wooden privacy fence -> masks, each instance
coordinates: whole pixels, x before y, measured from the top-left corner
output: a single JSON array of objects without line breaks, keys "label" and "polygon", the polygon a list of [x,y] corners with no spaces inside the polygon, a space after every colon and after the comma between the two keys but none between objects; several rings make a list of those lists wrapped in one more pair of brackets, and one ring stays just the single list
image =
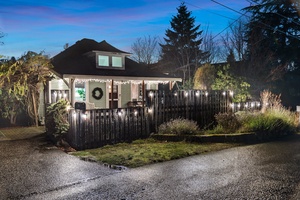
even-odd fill
[{"label": "wooden privacy fence", "polygon": [[73,109],[69,111],[69,119],[70,127],[69,131],[67,135],[67,140],[72,147],[78,150],[100,147],[109,144],[113,144],[121,142],[129,142],[136,139],[149,137],[150,133],[150,122],[148,118],[147,108],[143,108],[138,108],[110,109],[96,109],[83,111]]},{"label": "wooden privacy fence", "polygon": [[113,144],[121,142],[129,142],[136,139],[149,137],[152,132],[156,132],[162,123],[178,118],[183,118],[193,120],[197,122],[200,128],[207,126],[215,122],[214,116],[221,112],[228,112],[231,108],[231,102],[232,96],[230,92],[216,91],[209,91],[189,90],[173,92],[169,92],[150,90],[146,92],[146,98],[145,107],[137,107],[113,109],[99,109],[87,110],[73,109],[69,111],[69,117],[70,128],[67,135],[67,140],[72,147],[78,150],[100,147],[109,144]]},{"label": "wooden privacy fence", "polygon": [[211,91],[189,90],[185,90],[173,92],[155,91],[150,91],[147,91],[147,100],[146,104],[149,109],[149,113],[151,113],[151,123],[152,121],[151,131],[157,131],[159,125],[172,119],[181,118],[189,119],[197,122],[197,123],[201,129],[215,122],[215,115],[221,112],[223,113],[229,111],[231,103],[232,95],[228,90],[228,92],[220,91]]}]

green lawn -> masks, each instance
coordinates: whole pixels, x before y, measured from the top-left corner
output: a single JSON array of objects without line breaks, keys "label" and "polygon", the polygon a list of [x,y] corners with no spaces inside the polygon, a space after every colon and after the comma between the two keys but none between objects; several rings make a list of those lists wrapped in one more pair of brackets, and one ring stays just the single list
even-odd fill
[{"label": "green lawn", "polygon": [[147,139],[143,140],[137,140],[131,143],[122,143],[114,145],[108,145],[101,148],[86,150],[69,153],[82,158],[88,158],[94,160],[98,162],[105,163],[111,165],[119,165],[132,168],[154,163],[177,159],[193,155],[195,155],[207,152],[216,151],[237,146],[238,144],[217,143],[205,144],[201,144],[182,142],[165,142],[157,141],[153,139]]}]

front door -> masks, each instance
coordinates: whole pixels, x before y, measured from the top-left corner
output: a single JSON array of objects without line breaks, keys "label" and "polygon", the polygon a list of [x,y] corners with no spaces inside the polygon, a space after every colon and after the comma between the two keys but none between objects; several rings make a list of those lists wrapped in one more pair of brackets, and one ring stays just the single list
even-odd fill
[{"label": "front door", "polygon": [[114,109],[114,108],[118,108],[120,105],[119,106],[120,98],[120,90],[119,85],[115,85],[111,86],[110,84],[109,89],[109,96],[108,94],[109,100],[109,108]]}]

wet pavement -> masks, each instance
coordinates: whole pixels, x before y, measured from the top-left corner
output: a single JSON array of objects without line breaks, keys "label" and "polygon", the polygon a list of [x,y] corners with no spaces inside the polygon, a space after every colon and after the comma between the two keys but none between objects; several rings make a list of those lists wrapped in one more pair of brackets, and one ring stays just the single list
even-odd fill
[{"label": "wet pavement", "polygon": [[0,189],[1,199],[120,199],[163,199],[281,199],[300,199],[300,135],[287,137],[283,140],[261,144],[239,147],[166,162],[123,171],[116,171],[95,163],[86,162],[50,147],[43,140],[5,141],[0,142],[1,161],[0,170]]}]

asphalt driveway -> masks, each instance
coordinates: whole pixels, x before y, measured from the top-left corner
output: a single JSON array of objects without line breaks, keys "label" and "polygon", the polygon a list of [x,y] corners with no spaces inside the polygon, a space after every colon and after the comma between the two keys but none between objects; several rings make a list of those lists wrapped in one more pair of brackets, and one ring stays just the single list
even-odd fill
[{"label": "asphalt driveway", "polygon": [[40,137],[33,140],[13,141],[6,141],[0,142],[1,161],[0,170],[0,188],[1,199],[120,199],[169,199],[258,199],[300,199],[300,136],[296,135],[279,141],[233,148],[220,151],[142,167],[123,171],[112,170],[97,164],[83,161],[75,157],[68,155],[57,149],[48,147],[46,143]]},{"label": "asphalt driveway", "polygon": [[24,197],[29,197],[34,194],[43,193],[67,187],[108,175],[117,173],[120,171],[111,170],[105,167],[95,163],[87,162],[81,160],[73,156],[67,154],[48,143],[43,135],[29,139],[22,140],[0,141],[0,199],[18,199]]}]

